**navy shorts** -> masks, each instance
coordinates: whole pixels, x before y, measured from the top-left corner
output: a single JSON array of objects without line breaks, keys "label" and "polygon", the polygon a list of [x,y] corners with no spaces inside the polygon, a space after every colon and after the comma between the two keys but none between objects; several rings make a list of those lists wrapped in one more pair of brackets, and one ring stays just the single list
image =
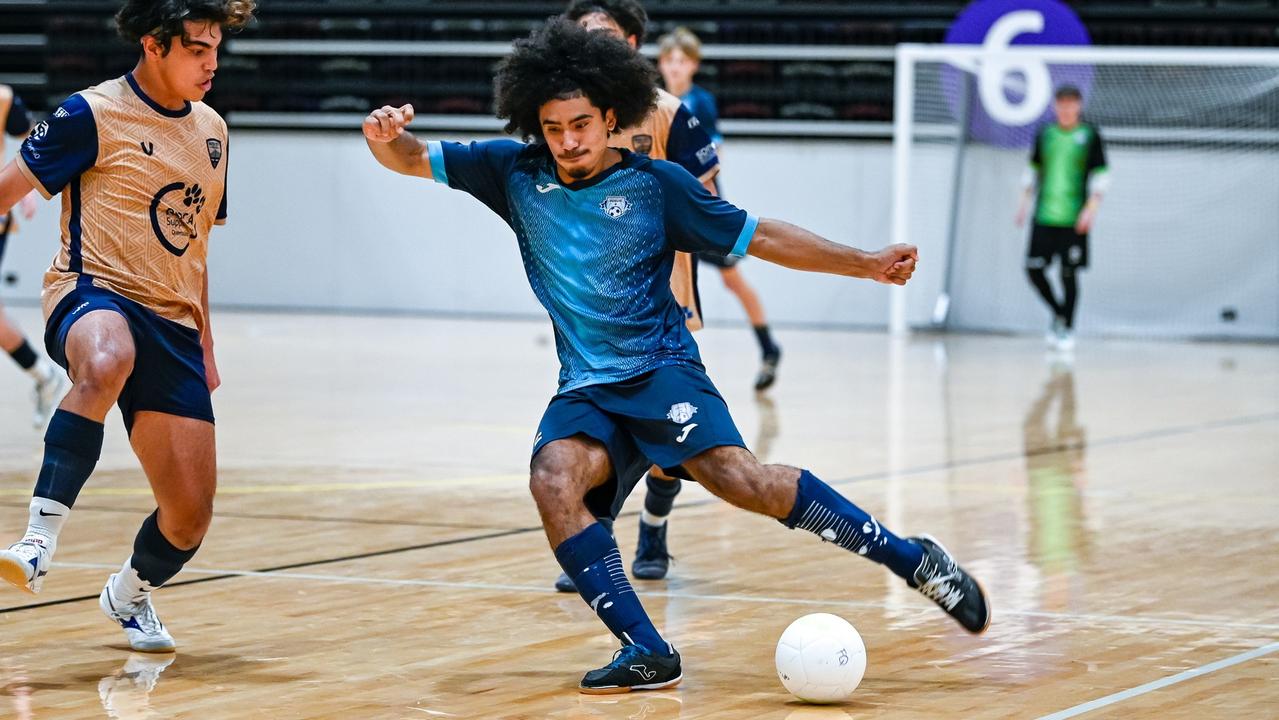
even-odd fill
[{"label": "navy shorts", "polygon": [[713,448],[723,446],[746,447],[723,399],[703,369],[687,366],[666,366],[622,382],[589,386],[562,393],[552,399],[540,423],[532,454],[534,456],[549,443],[581,434],[599,441],[606,447],[615,473],[608,483],[592,490],[585,499],[589,510],[598,517],[616,517],[626,497],[653,464],[672,477],[692,479],[681,463]]},{"label": "navy shorts", "polygon": [[735,256],[725,256],[712,253],[698,253],[697,257],[700,262],[704,262],[720,269],[726,269],[735,267],[743,258]]},{"label": "navy shorts", "polygon": [[150,411],[214,422],[210,392],[208,388],[199,333],[195,330],[161,317],[137,303],[112,292],[89,285],[82,285],[73,290],[56,306],[46,325],[45,342],[49,357],[65,369],[69,369],[65,353],[66,339],[74,323],[91,312],[101,310],[112,311],[124,317],[130,328],[135,347],[134,370],[122,389],[118,402],[127,429],[131,431],[136,412]]}]

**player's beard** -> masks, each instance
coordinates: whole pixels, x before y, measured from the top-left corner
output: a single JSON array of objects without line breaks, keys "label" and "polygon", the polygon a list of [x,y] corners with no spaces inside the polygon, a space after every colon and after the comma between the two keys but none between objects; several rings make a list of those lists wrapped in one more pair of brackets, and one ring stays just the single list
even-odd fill
[{"label": "player's beard", "polygon": [[591,174],[592,168],[589,163],[583,164],[568,165],[568,161],[583,159],[588,157],[591,154],[587,151],[579,154],[568,156],[562,156],[559,158],[561,167],[566,175],[576,180],[580,180],[586,178]]}]

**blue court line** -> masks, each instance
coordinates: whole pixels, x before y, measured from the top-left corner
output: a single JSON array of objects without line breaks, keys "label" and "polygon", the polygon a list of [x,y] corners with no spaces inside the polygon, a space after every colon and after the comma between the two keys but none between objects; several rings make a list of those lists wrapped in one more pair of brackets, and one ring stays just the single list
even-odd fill
[{"label": "blue court line", "polygon": [[1123,691],[1116,693],[1048,715],[1042,716],[1037,720],[1063,720],[1074,717],[1185,681],[1227,668],[1279,651],[1279,642],[1273,642],[1252,650]]}]

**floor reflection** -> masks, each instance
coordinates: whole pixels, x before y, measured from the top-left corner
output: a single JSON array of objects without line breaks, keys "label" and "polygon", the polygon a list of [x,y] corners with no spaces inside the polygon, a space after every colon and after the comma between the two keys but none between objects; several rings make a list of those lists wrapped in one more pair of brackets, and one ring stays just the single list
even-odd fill
[{"label": "floor reflection", "polygon": [[176,654],[153,654],[131,653],[122,667],[99,681],[98,690],[100,700],[108,718],[115,720],[147,720],[166,716],[159,711],[151,707],[150,696],[156,687],[161,673],[175,661]]},{"label": "floor reflection", "polygon": [[[1051,366],[1050,376],[1027,412],[1023,425],[1023,440],[1028,488],[1027,497],[1027,513],[1030,525],[1028,555],[1046,578],[1074,572],[1088,552],[1089,540],[1084,521],[1083,493],[1086,485],[1086,430],[1079,423],[1073,369],[1070,364],[1058,361]],[[1055,422],[1049,422],[1055,410]]]}]

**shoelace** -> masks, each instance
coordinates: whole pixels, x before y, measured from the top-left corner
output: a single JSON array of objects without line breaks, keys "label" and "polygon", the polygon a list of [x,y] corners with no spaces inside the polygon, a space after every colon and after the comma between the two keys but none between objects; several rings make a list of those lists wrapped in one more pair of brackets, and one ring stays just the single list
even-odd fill
[{"label": "shoelace", "polygon": [[920,592],[941,605],[948,611],[952,610],[964,597],[964,592],[959,586],[951,583],[955,576],[953,573],[944,576],[931,578],[919,587]]},{"label": "shoelace", "polygon": [[143,632],[148,635],[154,635],[159,634],[163,627],[149,601],[143,601],[122,607],[117,613],[123,617],[133,617],[138,623]]},{"label": "shoelace", "polygon": [[638,646],[632,645],[626,645],[616,651],[611,661],[605,668],[613,669],[630,662],[633,655],[639,652]]}]

